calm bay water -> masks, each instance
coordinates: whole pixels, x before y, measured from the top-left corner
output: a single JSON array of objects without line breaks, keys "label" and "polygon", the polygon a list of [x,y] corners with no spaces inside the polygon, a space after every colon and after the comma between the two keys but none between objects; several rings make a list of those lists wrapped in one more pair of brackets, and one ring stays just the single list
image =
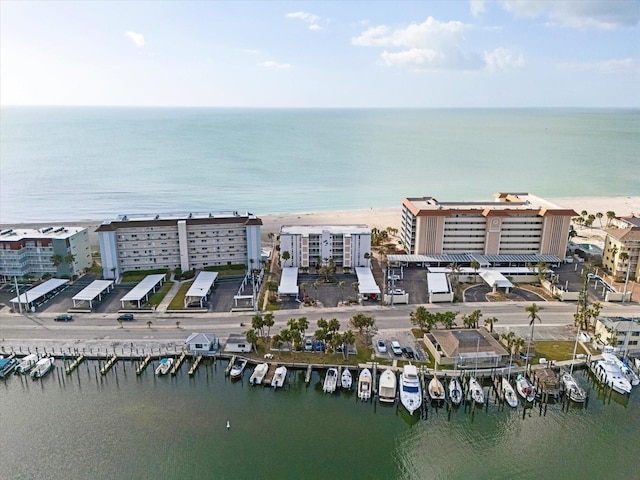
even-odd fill
[{"label": "calm bay water", "polygon": [[248,210],[259,215],[265,214],[397,206],[405,196],[433,195],[441,201],[489,199],[496,190],[527,191],[546,197],[628,195],[640,195],[640,169],[636,168],[640,146],[640,110],[390,110],[261,110],[239,109],[4,107],[0,116],[0,222],[105,219],[121,213],[231,210]]},{"label": "calm bay water", "polygon": [[[54,478],[165,479],[182,478],[242,479],[247,478],[314,478],[483,479],[600,478],[637,479],[639,471],[640,399],[636,390],[629,399],[616,395],[606,400],[594,389],[587,409],[573,407],[564,413],[559,405],[550,405],[546,415],[535,408],[523,414],[522,408],[501,410],[492,402],[487,410],[430,410],[427,421],[408,416],[403,409],[358,402],[353,394],[323,394],[317,373],[306,387],[303,372],[290,376],[291,386],[280,391],[248,385],[249,371],[241,382],[231,382],[223,376],[224,364],[201,366],[194,378],[186,376],[186,367],[175,377],[156,378],[150,369],[138,379],[131,364],[121,362],[103,379],[95,372],[96,364],[89,361],[70,376],[55,371],[41,382],[13,376],[0,383],[1,396],[0,437],[0,476],[13,479]],[[580,373],[577,377],[586,385],[589,379]],[[232,429],[224,428],[228,419]]]}]

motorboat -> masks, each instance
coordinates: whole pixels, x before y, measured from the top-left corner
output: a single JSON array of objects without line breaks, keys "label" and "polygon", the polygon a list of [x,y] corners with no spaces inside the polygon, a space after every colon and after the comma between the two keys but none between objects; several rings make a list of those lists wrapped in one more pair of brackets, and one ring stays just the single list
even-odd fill
[{"label": "motorboat", "polygon": [[328,369],[325,378],[323,386],[323,391],[326,393],[334,393],[336,389],[337,385],[338,375],[338,369],[333,367]]},{"label": "motorboat", "polygon": [[403,367],[403,371],[400,375],[400,396],[401,402],[410,414],[413,414],[422,405],[422,391],[418,374],[417,367],[413,365],[409,364]]},{"label": "motorboat", "polygon": [[39,358],[37,354],[29,354],[21,359],[17,366],[17,372],[21,374],[25,374],[35,366]]},{"label": "motorboat", "polygon": [[611,387],[615,391],[622,394],[628,394],[631,392],[632,386],[630,382],[624,376],[618,364],[617,359],[614,355],[607,353],[603,353],[601,359],[592,362],[591,367],[592,370],[601,383]]},{"label": "motorboat", "polygon": [[453,377],[449,382],[448,387],[448,391],[449,397],[451,401],[454,405],[459,405],[462,399],[463,393],[461,385],[457,377]]},{"label": "motorboat", "polygon": [[345,368],[342,373],[341,378],[341,387],[344,389],[351,389],[352,385],[352,375],[348,368]]},{"label": "motorboat", "polygon": [[18,361],[14,358],[0,358],[0,378],[3,378],[11,373],[18,365]]},{"label": "motorboat", "polygon": [[485,400],[485,394],[483,388],[473,375],[469,380],[469,390],[471,394],[472,399],[478,404],[483,405]]},{"label": "motorboat", "polygon": [[519,403],[516,393],[514,389],[507,378],[502,377],[501,382],[501,391],[503,399],[507,402],[507,404],[513,408],[517,407]]},{"label": "motorboat", "polygon": [[284,384],[286,380],[287,370],[288,369],[284,366],[280,366],[276,368],[271,384],[274,388],[281,388]]},{"label": "motorboat", "polygon": [[173,365],[175,359],[168,357],[161,359],[159,364],[155,371],[156,376],[157,375],[166,375],[170,370]]},{"label": "motorboat", "polygon": [[567,372],[562,372],[561,381],[564,386],[565,391],[571,400],[577,403],[581,403],[585,402],[586,398],[586,394],[584,390],[579,385],[571,373]]},{"label": "motorboat", "polygon": [[445,399],[445,390],[443,386],[439,379],[435,375],[430,381],[428,385],[428,392],[432,402],[443,402]]},{"label": "motorboat", "polygon": [[260,385],[263,381],[269,368],[269,363],[262,363],[255,366],[250,378],[250,384],[256,385]]},{"label": "motorboat", "polygon": [[635,358],[634,361],[635,366],[637,371],[640,372],[640,358]]},{"label": "motorboat", "polygon": [[396,398],[397,388],[397,379],[395,373],[391,369],[387,369],[380,375],[379,386],[379,398],[380,402],[390,403],[394,402]]},{"label": "motorboat", "polygon": [[519,395],[528,402],[533,402],[535,398],[535,390],[533,386],[529,381],[524,374],[518,374],[516,381],[516,389]]},{"label": "motorboat", "polygon": [[36,364],[32,369],[30,373],[32,379],[36,379],[44,377],[54,366],[56,360],[52,357],[42,357]]},{"label": "motorboat", "polygon": [[630,382],[632,386],[636,386],[640,383],[640,379],[630,366],[626,359],[621,360],[614,356],[616,359],[621,369],[623,376]]},{"label": "motorboat", "polygon": [[241,377],[244,370],[248,362],[245,358],[240,358],[235,360],[231,368],[230,373],[230,377],[233,379],[238,379]]},{"label": "motorboat", "polygon": [[372,380],[372,376],[369,369],[365,368],[360,372],[358,380],[358,398],[365,401],[371,399]]}]

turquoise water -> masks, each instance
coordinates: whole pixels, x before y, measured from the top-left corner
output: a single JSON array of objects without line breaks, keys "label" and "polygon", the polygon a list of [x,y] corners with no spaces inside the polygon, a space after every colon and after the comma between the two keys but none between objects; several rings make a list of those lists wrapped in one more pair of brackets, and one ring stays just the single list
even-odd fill
[{"label": "turquoise water", "polygon": [[[321,379],[315,372],[310,386],[305,386],[303,371],[290,377],[290,386],[280,391],[248,385],[248,370],[241,382],[232,382],[223,376],[224,362],[216,366],[203,364],[194,378],[188,378],[186,364],[176,377],[155,378],[150,367],[142,377],[136,377],[132,364],[121,362],[103,379],[96,372],[96,363],[85,363],[70,377],[56,371],[40,382],[13,376],[1,384],[0,409],[0,476],[15,479],[50,478],[168,479],[179,478],[350,478],[443,479],[638,478],[638,439],[640,435],[640,402],[637,390],[627,399],[616,394],[605,398],[592,389],[588,409],[573,407],[564,413],[559,405],[550,405],[546,413],[536,409],[501,410],[492,400],[487,410],[429,410],[427,420],[409,417],[402,408],[357,402],[354,393],[322,394]],[[588,378],[578,375],[586,386]]]},{"label": "turquoise water", "polygon": [[640,148],[640,110],[549,110],[543,109],[473,110],[316,109],[272,110],[237,109],[6,107],[0,111],[0,222],[105,219],[121,213],[231,210],[248,210],[259,215],[263,214],[397,206],[405,196],[433,196],[442,201],[490,199],[496,190],[528,191],[545,197],[627,195],[640,195],[640,169],[634,168]]}]

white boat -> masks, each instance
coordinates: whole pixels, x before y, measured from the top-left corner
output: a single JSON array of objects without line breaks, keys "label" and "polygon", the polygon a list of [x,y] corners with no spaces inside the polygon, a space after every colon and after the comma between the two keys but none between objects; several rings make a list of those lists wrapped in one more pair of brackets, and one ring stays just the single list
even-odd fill
[{"label": "white boat", "polygon": [[561,380],[564,386],[565,391],[571,400],[577,403],[581,403],[585,402],[586,398],[586,393],[579,385],[573,376],[568,372],[563,372],[561,376]]},{"label": "white boat", "polygon": [[341,385],[343,389],[351,389],[352,385],[352,377],[351,373],[348,368],[345,368],[342,373],[341,378]]},{"label": "white boat", "polygon": [[358,380],[358,398],[362,400],[367,400],[371,398],[372,378],[371,373],[369,369],[365,368],[360,372]]},{"label": "white boat", "polygon": [[459,405],[462,399],[463,394],[461,385],[457,377],[453,377],[450,381],[448,387],[448,391],[449,397],[452,403],[456,405]]},{"label": "white boat", "polygon": [[38,354],[30,354],[21,359],[17,367],[17,372],[22,374],[26,373],[34,367],[38,361]]},{"label": "white boat", "polygon": [[476,379],[472,376],[469,380],[469,390],[471,394],[473,400],[480,405],[484,404],[485,399],[485,395],[484,391],[482,387]]},{"label": "white boat", "polygon": [[417,368],[413,365],[409,364],[404,366],[401,374],[400,375],[400,396],[401,402],[410,414],[413,414],[422,405],[422,391],[418,375]]},{"label": "white boat", "polygon": [[626,360],[621,360],[617,357],[614,356],[618,363],[621,369],[623,376],[630,382],[632,386],[636,386],[640,383],[640,379],[637,374],[633,371]]},{"label": "white boat", "polygon": [[280,366],[276,368],[271,384],[274,388],[281,388],[284,384],[286,379],[287,371],[286,367],[284,366]]},{"label": "white boat", "polygon": [[55,361],[53,357],[45,357],[40,359],[32,369],[30,373],[32,379],[36,379],[44,377],[50,370],[54,367]]},{"label": "white boat", "polygon": [[324,393],[334,393],[336,389],[337,385],[338,376],[338,372],[337,368],[328,368],[325,378],[323,388]]},{"label": "white boat", "polygon": [[380,402],[390,403],[394,402],[396,398],[397,388],[397,379],[395,374],[391,369],[387,369],[380,375],[379,386],[379,398]]},{"label": "white boat", "polygon": [[269,363],[262,363],[257,365],[254,369],[250,378],[250,383],[256,385],[262,384],[265,376],[268,371],[269,367]]},{"label": "white boat", "polygon": [[522,374],[518,374],[516,381],[516,389],[519,395],[528,402],[533,402],[535,398],[535,390],[533,386],[526,377],[526,376]]},{"label": "white boat", "polygon": [[640,358],[635,358],[634,361],[635,366],[637,371],[640,373]]},{"label": "white boat", "polygon": [[18,365],[18,361],[14,358],[0,358],[0,378],[3,378],[11,373]]},{"label": "white boat", "polygon": [[170,370],[174,362],[174,358],[166,357],[168,358],[163,358],[161,359],[159,364],[155,371],[156,376],[157,375],[166,375]]},{"label": "white boat", "polygon": [[428,385],[428,392],[432,402],[441,402],[445,400],[445,390],[442,384],[435,374],[434,376],[430,381]]},{"label": "white boat", "polygon": [[613,354],[603,353],[601,359],[592,362],[591,366],[592,370],[600,381],[602,383],[611,387],[615,391],[622,394],[628,394],[631,392],[632,386],[630,382],[624,376],[617,362],[617,358]]},{"label": "white boat", "polygon": [[507,378],[502,377],[501,382],[501,386],[502,396],[509,406],[516,408],[518,405],[518,399],[514,389]]},{"label": "white boat", "polygon": [[246,366],[248,361],[244,358],[240,358],[235,360],[231,368],[230,373],[230,377],[233,379],[237,379],[241,377],[244,370]]}]

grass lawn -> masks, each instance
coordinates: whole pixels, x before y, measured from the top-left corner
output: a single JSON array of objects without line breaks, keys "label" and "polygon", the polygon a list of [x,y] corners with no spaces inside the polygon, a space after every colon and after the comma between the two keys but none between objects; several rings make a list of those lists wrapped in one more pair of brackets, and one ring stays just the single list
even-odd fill
[{"label": "grass lawn", "polygon": [[[536,352],[535,359],[544,358],[548,360],[558,361],[571,360],[573,357],[573,352],[575,344],[575,341],[543,341],[535,340],[535,348]],[[587,354],[588,352],[584,350],[579,343],[576,354]],[[533,364],[538,363],[534,361]]]},{"label": "grass lawn", "polygon": [[184,299],[186,294],[188,290],[191,286],[193,282],[185,282],[180,288],[173,299],[171,301],[168,308],[170,310],[177,310],[184,309]]},{"label": "grass lawn", "polygon": [[161,287],[158,291],[151,296],[149,300],[149,304],[158,306],[172,287],[175,282],[167,281]]}]

